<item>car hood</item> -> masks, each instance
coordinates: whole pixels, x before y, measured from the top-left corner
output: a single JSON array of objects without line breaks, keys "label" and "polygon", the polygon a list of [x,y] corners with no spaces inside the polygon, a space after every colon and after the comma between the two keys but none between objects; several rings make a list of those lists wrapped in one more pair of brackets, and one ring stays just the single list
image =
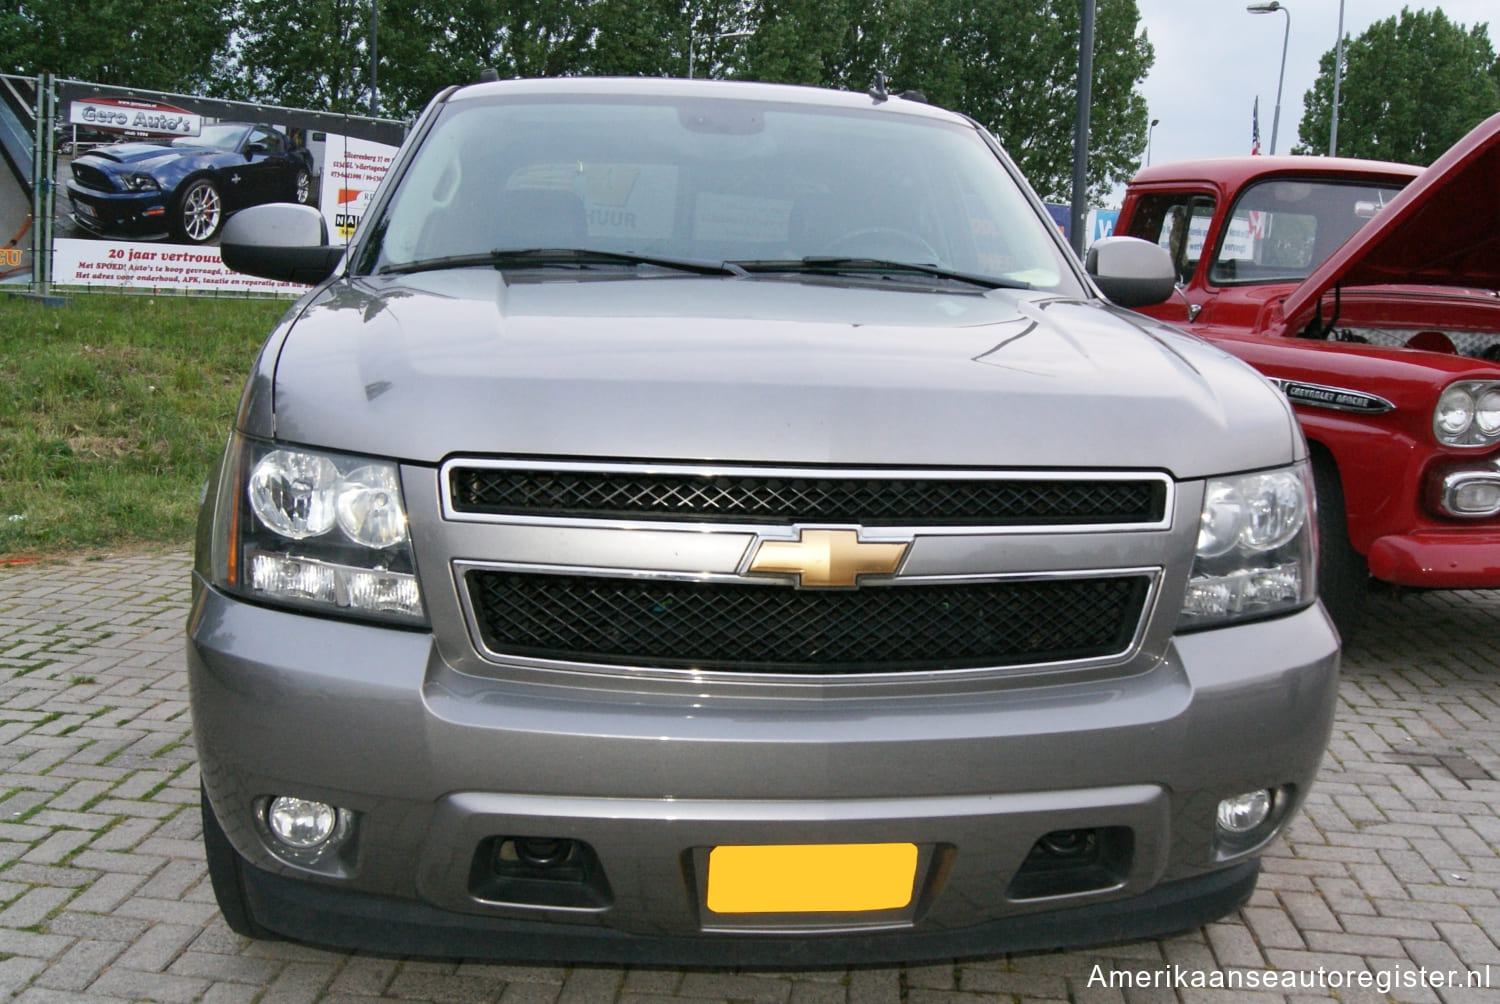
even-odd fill
[{"label": "car hood", "polygon": [[336,284],[312,297],[281,342],[274,380],[274,434],[280,440],[428,463],[464,453],[817,464],[1152,468],[1185,477],[1221,473],[1227,456],[1244,469],[1282,464],[1301,454],[1300,435],[1286,403],[1260,376],[1219,350],[1147,318],[1104,305],[1013,291],[945,293],[769,278],[658,278],[508,282],[494,269],[470,269]]},{"label": "car hood", "polygon": [[1323,296],[1335,287],[1399,284],[1439,285],[1475,289],[1500,289],[1500,179],[1500,117],[1498,113],[1477,126],[1396,196],[1377,216],[1347,241],[1286,298],[1281,311],[1293,330],[1300,330],[1311,318]]},{"label": "car hood", "polygon": [[141,142],[116,144],[96,148],[84,156],[91,158],[107,161],[126,166],[141,167],[164,161],[216,152],[212,148],[168,146],[156,143]]}]

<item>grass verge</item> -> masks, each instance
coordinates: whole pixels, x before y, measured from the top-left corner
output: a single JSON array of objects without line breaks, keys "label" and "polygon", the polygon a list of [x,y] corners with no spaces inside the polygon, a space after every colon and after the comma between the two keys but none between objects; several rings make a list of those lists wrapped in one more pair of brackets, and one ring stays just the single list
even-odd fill
[{"label": "grass verge", "polygon": [[191,537],[201,485],[222,447],[258,346],[287,306],[286,301],[86,294],[73,296],[68,306],[50,307],[29,299],[0,295],[0,449],[0,558],[168,543],[185,546]]}]

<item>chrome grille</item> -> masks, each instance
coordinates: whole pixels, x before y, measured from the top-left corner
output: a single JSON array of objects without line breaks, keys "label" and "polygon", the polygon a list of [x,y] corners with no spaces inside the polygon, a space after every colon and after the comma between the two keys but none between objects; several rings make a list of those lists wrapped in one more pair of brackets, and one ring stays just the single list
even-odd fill
[{"label": "chrome grille", "polygon": [[1150,592],[1151,579],[1145,573],[1061,579],[932,582],[848,590],[795,590],[783,586],[470,569],[465,577],[483,646],[492,654],[605,665],[794,674],[885,673],[1074,661],[1122,654],[1130,648]]},{"label": "chrome grille", "polygon": [[804,523],[850,523],[865,526],[1076,526],[1158,524],[1165,518],[1167,488],[1165,478],[1050,478],[1046,476],[923,476],[920,472],[864,473],[856,478],[845,472],[787,475],[737,472],[730,468],[704,473],[681,470],[658,471],[626,466],[605,470],[538,463],[521,466],[456,463],[447,468],[447,488],[452,512],[458,516],[640,519],[781,525]]}]

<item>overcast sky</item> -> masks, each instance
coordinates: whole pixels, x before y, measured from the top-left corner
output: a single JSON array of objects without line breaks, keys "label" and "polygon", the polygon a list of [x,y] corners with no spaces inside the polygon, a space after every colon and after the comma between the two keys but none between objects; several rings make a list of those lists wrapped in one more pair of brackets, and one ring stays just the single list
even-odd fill
[{"label": "overcast sky", "polygon": [[[1161,120],[1151,133],[1151,163],[1195,157],[1250,153],[1252,105],[1259,96],[1261,152],[1270,154],[1286,13],[1252,14],[1246,11],[1247,0],[1138,0],[1140,22],[1155,49],[1155,63],[1142,86],[1151,117]],[[1276,153],[1286,154],[1297,143],[1303,96],[1314,84],[1321,55],[1336,46],[1340,0],[1281,0],[1291,15]],[[1415,11],[1441,9],[1449,20],[1469,28],[1487,22],[1492,46],[1500,36],[1500,2],[1486,0],[1344,0],[1344,34],[1357,39],[1372,23],[1400,14],[1403,5]],[[1318,137],[1319,152],[1326,152],[1328,136]]]}]

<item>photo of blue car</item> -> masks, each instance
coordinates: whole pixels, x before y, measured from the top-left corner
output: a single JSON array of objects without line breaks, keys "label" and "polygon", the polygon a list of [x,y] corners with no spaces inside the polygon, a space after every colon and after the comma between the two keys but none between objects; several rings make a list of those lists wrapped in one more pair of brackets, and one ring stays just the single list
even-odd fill
[{"label": "photo of blue car", "polygon": [[199,136],[119,143],[98,147],[72,161],[67,189],[72,219],[82,230],[95,235],[128,238],[171,238],[185,243],[204,244],[216,237],[225,219],[242,208],[260,203],[290,201],[309,205],[313,198],[315,176],[312,152],[269,124],[225,122],[204,126]]}]

